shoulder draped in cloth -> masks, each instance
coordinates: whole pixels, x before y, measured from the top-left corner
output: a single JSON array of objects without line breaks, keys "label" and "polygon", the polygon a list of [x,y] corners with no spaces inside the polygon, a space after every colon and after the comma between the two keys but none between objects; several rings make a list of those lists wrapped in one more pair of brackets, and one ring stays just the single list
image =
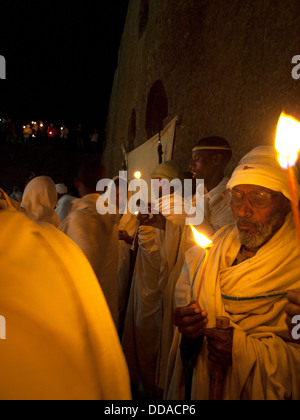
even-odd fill
[{"label": "shoulder draped in cloth", "polygon": [[91,265],[98,279],[116,324],[118,327],[118,281],[117,277],[118,263],[118,224],[119,216],[112,214],[100,215],[96,207],[99,194],[89,194],[80,199],[73,202],[72,206],[72,210],[62,223],[59,228],[63,232],[71,238],[80,248],[84,253]]},{"label": "shoulder draped in cloth", "polygon": [[65,235],[49,224],[39,225],[17,212],[0,211],[0,274],[0,315],[6,318],[7,340],[0,341],[0,398],[18,400],[124,400],[131,398],[128,370],[112,318],[103,294],[91,267],[81,250]]},{"label": "shoulder draped in cloth", "polygon": [[21,206],[27,216],[32,220],[38,222],[46,222],[52,224],[57,227],[60,225],[60,219],[55,211],[55,207],[57,202],[57,194],[55,185],[52,179],[48,177],[44,176],[40,176],[32,179],[27,185],[24,191],[22,199]]},{"label": "shoulder draped in cloth", "polygon": [[[235,228],[225,228],[217,233],[213,247],[210,252],[201,291],[199,302],[201,308],[207,311],[209,322],[208,327],[215,327],[217,316],[228,316],[234,329],[233,354],[233,366],[227,370],[224,388],[224,399],[300,399],[300,346],[286,341],[290,338],[285,322],[284,308],[286,303],[285,294],[289,289],[299,289],[300,285],[299,267],[300,261],[294,224],[291,213],[289,214],[282,228],[259,250],[255,256],[237,265],[232,266],[238,254],[240,247]],[[174,399],[184,397],[184,387],[179,349],[181,337],[176,329],[169,361],[166,388],[166,399]],[[192,249],[186,256],[185,264],[177,288],[177,295],[183,290],[185,296],[189,290],[190,300],[195,299],[201,272],[201,257],[198,261],[192,258],[196,250]],[[209,399],[209,368],[207,347],[203,345],[194,373],[192,392],[192,399]]]}]

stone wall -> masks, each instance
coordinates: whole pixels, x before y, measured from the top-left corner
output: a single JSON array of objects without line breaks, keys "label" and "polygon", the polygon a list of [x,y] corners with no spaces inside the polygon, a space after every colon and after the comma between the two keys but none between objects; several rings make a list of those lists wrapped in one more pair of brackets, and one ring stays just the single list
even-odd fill
[{"label": "stone wall", "polygon": [[122,144],[129,148],[137,147],[148,139],[146,127],[147,103],[150,89],[160,79],[167,95],[167,115],[163,121],[164,126],[177,115],[181,118],[176,130],[174,160],[181,164],[183,170],[187,171],[192,147],[198,139],[208,135],[217,135],[225,137],[233,147],[234,153],[228,172],[232,170],[242,155],[259,144],[273,144],[278,117],[283,109],[289,112],[298,112],[300,103],[300,82],[292,78],[292,58],[300,53],[300,0],[131,0],[120,48],[118,67],[115,74],[107,120],[105,158],[110,176],[114,176],[122,167]]}]

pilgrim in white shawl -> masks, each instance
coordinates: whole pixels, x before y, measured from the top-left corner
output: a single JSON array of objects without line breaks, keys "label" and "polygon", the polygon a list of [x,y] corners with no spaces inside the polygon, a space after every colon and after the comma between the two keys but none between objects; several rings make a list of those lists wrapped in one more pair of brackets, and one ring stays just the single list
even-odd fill
[{"label": "pilgrim in white shawl", "polygon": [[[275,148],[270,146],[260,146],[248,153],[239,163],[227,185],[228,189],[223,197],[232,209],[236,224],[220,229],[213,238],[213,246],[205,258],[200,251],[195,259],[195,248],[186,253],[185,262],[176,290],[177,307],[174,313],[176,328],[169,360],[165,394],[166,399],[181,399],[187,398],[205,400],[214,398],[214,391],[219,390],[219,399],[232,400],[279,400],[300,398],[300,346],[293,342],[285,322],[286,318],[285,311],[287,291],[300,288],[300,259],[294,222],[290,206],[291,195],[286,172],[279,165]],[[217,364],[222,366],[224,376],[221,384],[216,386],[210,375]],[[216,322],[223,316],[230,322],[230,328],[226,330],[216,329]]]},{"label": "pilgrim in white shawl", "polygon": [[42,222],[49,223],[57,227],[60,225],[60,220],[55,211],[55,207],[57,202],[57,194],[54,181],[49,176],[39,176],[32,179],[26,186],[23,195],[21,205],[22,210],[24,211],[27,217],[36,222]]},{"label": "pilgrim in white shawl", "polygon": [[[125,322],[123,341],[123,348],[128,364],[132,383],[137,386],[141,395],[148,398],[155,399],[160,397],[156,383],[156,373],[157,361],[161,339],[162,311],[162,302],[169,275],[176,261],[180,243],[181,235],[185,221],[184,207],[182,194],[169,190],[169,195],[157,196],[152,206],[157,214],[141,216],[141,225],[138,231],[139,246],[132,283],[128,307]],[[158,166],[151,175],[152,179],[171,181],[175,179],[182,180],[182,175],[178,165],[174,162],[168,161]]]},{"label": "pilgrim in white shawl", "polygon": [[1,231],[0,236],[0,309],[1,319],[6,325],[6,339],[0,340],[0,398],[4,400],[127,400],[131,398],[130,384],[128,371],[115,326],[103,294],[91,266],[82,252],[69,238],[50,224],[37,224],[30,220],[23,214],[16,211],[0,210]]},{"label": "pilgrim in white shawl", "polygon": [[[203,214],[204,219],[201,225],[194,223],[199,231],[208,237],[212,237],[217,230],[225,225],[233,223],[234,219],[230,207],[226,205],[221,195],[226,189],[226,184],[230,178],[225,174],[226,168],[232,157],[232,151],[230,145],[227,140],[221,137],[212,136],[200,139],[192,151],[192,159],[190,167],[194,180],[204,180],[204,210],[202,206],[203,202],[201,199],[202,192],[200,183],[196,192],[192,198],[192,205],[191,212],[196,207],[199,213]],[[183,266],[185,253],[196,244],[191,229],[187,224],[184,228],[177,261],[170,275],[164,297],[163,314],[163,339],[160,348],[160,355],[157,376],[159,388],[164,389],[166,369],[174,332],[173,316],[173,312],[175,308],[174,301],[174,290]]]},{"label": "pilgrim in white shawl", "polygon": [[104,215],[99,214],[97,210],[97,203],[100,196],[96,191],[98,181],[104,177],[104,168],[98,158],[84,162],[79,172],[79,175],[76,181],[76,187],[81,198],[73,202],[71,211],[61,224],[59,229],[71,238],[81,249],[89,261],[97,277],[106,299],[116,325],[118,326],[119,313],[118,298],[118,248],[119,244],[118,235],[118,229],[119,215],[108,213]]}]

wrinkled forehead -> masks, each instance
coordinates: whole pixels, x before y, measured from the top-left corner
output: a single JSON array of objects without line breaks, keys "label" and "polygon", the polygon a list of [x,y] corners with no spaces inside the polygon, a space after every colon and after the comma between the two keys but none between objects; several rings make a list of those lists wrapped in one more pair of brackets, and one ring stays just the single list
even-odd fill
[{"label": "wrinkled forehead", "polygon": [[265,187],[253,184],[238,184],[231,189],[234,190],[240,191],[245,193],[256,192],[266,192],[271,194],[276,193],[276,191],[269,189]]}]

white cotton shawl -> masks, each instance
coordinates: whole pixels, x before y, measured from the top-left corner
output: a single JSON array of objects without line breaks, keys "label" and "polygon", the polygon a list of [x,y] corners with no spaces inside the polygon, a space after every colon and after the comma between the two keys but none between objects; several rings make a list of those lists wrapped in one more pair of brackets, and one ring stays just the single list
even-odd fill
[{"label": "white cotton shawl", "polygon": [[[285,294],[289,289],[300,289],[300,259],[292,214],[289,214],[282,228],[251,258],[236,266],[232,266],[241,247],[234,228],[225,228],[217,233],[214,239],[214,246],[210,252],[201,291],[199,302],[201,308],[207,311],[209,320],[208,327],[215,327],[217,316],[228,316],[234,329],[233,355],[233,366],[227,370],[223,399],[300,399],[300,346],[286,342],[289,336],[285,321],[284,307],[286,303]],[[176,329],[169,361],[166,389],[167,399],[177,399],[184,396],[183,375],[179,348],[181,336]],[[202,272],[201,257],[195,260],[195,249],[191,249],[186,255],[186,261],[178,285],[186,295],[189,288],[191,301],[196,298]],[[205,343],[200,353],[194,374],[192,392],[192,399],[209,399],[209,368],[207,348]]]},{"label": "white cotton shawl", "polygon": [[0,211],[0,274],[0,300],[1,316],[5,317],[7,325],[7,340],[0,340],[0,400],[127,400],[131,398],[129,376],[125,360],[111,315],[93,270],[80,249],[65,235],[50,224],[37,225],[19,212]]},{"label": "white cotton shawl", "polygon": [[33,179],[28,183],[24,191],[21,206],[24,210],[25,214],[32,220],[38,222],[45,222],[50,223],[57,227],[60,225],[60,220],[54,209],[56,205],[57,199],[57,194],[55,185],[52,179],[46,176],[41,176]]},{"label": "white cotton shawl", "polygon": [[96,275],[105,296],[115,322],[118,326],[118,289],[117,280],[118,258],[118,226],[119,216],[111,214],[102,215],[97,212],[96,204],[99,198],[99,194],[90,194],[72,203],[72,210],[59,227],[59,229],[69,236],[81,249],[84,253],[89,261]]},{"label": "white cotton shawl", "polygon": [[140,226],[138,233],[138,237],[139,245],[131,287],[127,311],[125,321],[123,341],[123,348],[126,358],[132,383],[138,385],[142,384],[149,398],[155,398],[155,375],[160,333],[161,321],[161,312],[162,292],[159,286],[159,276],[161,259],[156,239],[155,228],[148,226]]}]

